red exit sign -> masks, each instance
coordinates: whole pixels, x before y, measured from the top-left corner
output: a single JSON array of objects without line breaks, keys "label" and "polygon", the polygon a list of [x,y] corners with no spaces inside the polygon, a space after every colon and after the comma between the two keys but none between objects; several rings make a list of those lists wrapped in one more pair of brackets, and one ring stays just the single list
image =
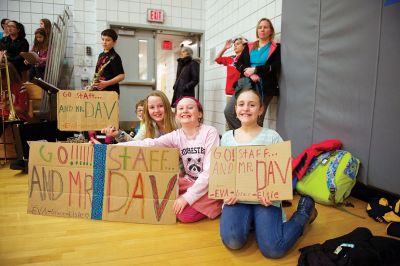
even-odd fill
[{"label": "red exit sign", "polygon": [[147,21],[152,22],[156,22],[163,23],[164,21],[164,11],[162,10],[152,9],[148,9],[147,12]]}]

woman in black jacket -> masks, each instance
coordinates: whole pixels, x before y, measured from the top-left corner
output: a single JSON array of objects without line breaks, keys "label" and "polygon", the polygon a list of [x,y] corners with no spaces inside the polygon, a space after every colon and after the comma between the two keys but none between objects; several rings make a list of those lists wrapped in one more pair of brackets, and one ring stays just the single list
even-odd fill
[{"label": "woman in black jacket", "polygon": [[175,107],[175,103],[180,97],[185,96],[195,96],[195,92],[194,87],[198,84],[199,80],[199,63],[197,59],[192,59],[193,51],[190,47],[181,47],[180,58],[176,61],[178,61],[178,66],[177,71],[176,80],[173,87],[174,92],[172,101],[170,106]]},{"label": "woman in black jacket", "polygon": [[24,58],[19,54],[22,52],[28,52],[29,48],[29,44],[25,37],[26,36],[24,27],[21,23],[12,20],[7,23],[8,30],[9,36],[5,37],[1,40],[1,46],[0,50],[3,52],[6,51],[8,62],[12,63],[18,72],[21,77],[23,71],[30,68],[24,64]]}]

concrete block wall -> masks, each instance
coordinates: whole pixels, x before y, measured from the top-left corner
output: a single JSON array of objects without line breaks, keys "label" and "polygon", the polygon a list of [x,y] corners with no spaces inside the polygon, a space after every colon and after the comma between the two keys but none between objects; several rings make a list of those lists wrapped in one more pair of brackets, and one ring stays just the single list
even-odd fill
[{"label": "concrete block wall", "polygon": [[[226,40],[238,36],[243,36],[251,41],[256,39],[256,24],[259,19],[263,17],[269,18],[273,23],[276,33],[276,39],[280,41],[282,4],[282,0],[251,0],[247,1],[235,0],[207,0],[205,8],[205,50],[204,67],[205,71],[204,76],[204,94],[207,98],[204,104],[206,123],[210,124],[216,127],[221,134],[225,131],[225,124],[224,109],[226,101],[225,95],[226,67],[214,63],[215,56],[222,48]],[[275,96],[267,111],[264,127],[276,128],[277,100]],[[225,55],[232,55],[234,50],[230,49]]]}]

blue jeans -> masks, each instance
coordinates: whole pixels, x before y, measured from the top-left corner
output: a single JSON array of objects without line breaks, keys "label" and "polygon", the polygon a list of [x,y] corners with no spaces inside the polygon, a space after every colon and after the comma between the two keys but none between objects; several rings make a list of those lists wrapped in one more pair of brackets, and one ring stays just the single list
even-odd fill
[{"label": "blue jeans", "polygon": [[246,243],[252,226],[254,226],[256,240],[259,248],[264,256],[272,258],[278,258],[283,256],[295,243],[302,234],[305,225],[308,221],[309,215],[296,211],[292,216],[290,220],[286,222],[282,222],[282,209],[274,206],[270,206],[266,207],[262,205],[244,204],[239,203],[234,205],[225,205],[222,211],[220,222],[220,235],[224,245],[231,249],[241,249]]}]

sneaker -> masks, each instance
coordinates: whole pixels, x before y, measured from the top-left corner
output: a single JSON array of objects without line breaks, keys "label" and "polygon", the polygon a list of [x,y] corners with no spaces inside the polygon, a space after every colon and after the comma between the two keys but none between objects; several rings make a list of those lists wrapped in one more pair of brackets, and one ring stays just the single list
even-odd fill
[{"label": "sneaker", "polygon": [[318,212],[316,208],[315,209],[315,205],[313,211],[314,212],[312,212],[308,221],[308,224],[312,224],[313,222],[316,218],[318,216]]},{"label": "sneaker", "polygon": [[19,159],[12,161],[10,164],[10,169],[15,170],[21,170],[25,172],[27,172],[27,161],[26,161],[23,159]]},{"label": "sneaker", "polygon": [[318,213],[315,207],[315,203],[313,199],[311,197],[307,196],[302,196],[299,201],[297,208],[297,212],[303,214],[305,214],[308,218],[309,216],[308,223],[309,224],[310,224],[314,221],[318,214]]}]

